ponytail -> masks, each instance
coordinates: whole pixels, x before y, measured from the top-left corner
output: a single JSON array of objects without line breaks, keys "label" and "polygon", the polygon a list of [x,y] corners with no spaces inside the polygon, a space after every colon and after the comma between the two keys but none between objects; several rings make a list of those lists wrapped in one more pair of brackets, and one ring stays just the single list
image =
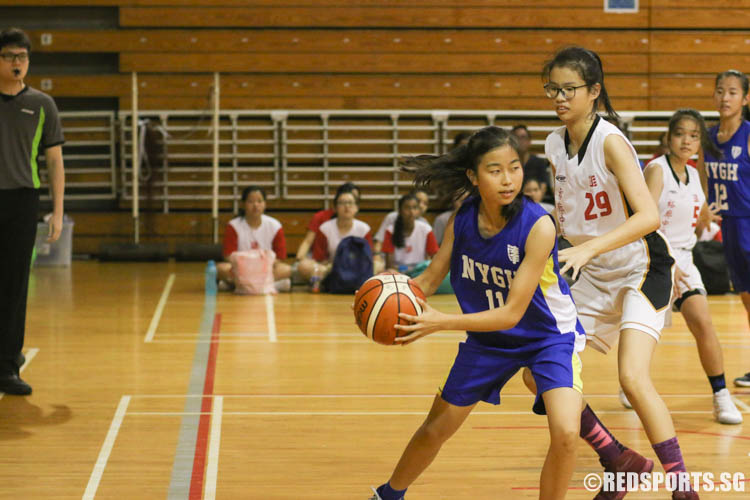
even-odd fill
[{"label": "ponytail", "polygon": [[401,212],[405,203],[412,200],[418,203],[418,199],[412,192],[402,196],[399,200],[397,216],[394,223],[393,236],[392,240],[395,247],[400,248],[405,247],[404,223]]},{"label": "ponytail", "polygon": [[565,67],[576,71],[584,81],[589,90],[596,84],[600,84],[600,92],[593,105],[592,113],[596,114],[599,109],[603,108],[607,117],[617,124],[619,116],[612,106],[604,81],[604,74],[602,62],[598,54],[591,50],[576,46],[571,46],[558,51],[553,58],[544,65],[541,77],[548,82],[552,68]]},{"label": "ponytail", "polygon": [[[446,197],[454,201],[458,200],[465,194],[478,195],[478,190],[471,182],[467,175],[467,170],[472,170],[476,174],[480,162],[483,156],[490,151],[506,145],[510,146],[520,157],[519,146],[516,137],[504,129],[494,126],[488,126],[477,131],[470,137],[467,143],[456,147],[442,156],[426,155],[405,158],[402,164],[402,169],[415,175],[414,184],[416,189],[422,189],[427,191],[446,193]],[[519,190],[519,195],[508,205],[502,206],[501,215],[508,220],[518,213],[522,206],[522,196]]]}]

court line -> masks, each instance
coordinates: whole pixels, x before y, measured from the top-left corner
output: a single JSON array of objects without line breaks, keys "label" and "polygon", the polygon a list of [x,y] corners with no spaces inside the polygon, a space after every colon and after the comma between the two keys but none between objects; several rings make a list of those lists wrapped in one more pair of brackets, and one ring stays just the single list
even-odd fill
[{"label": "court line", "polygon": [[745,412],[750,412],[750,406],[745,403],[735,396],[732,396],[732,399],[736,405],[738,407]]},{"label": "court line", "polygon": [[[23,365],[19,369],[19,374],[22,373],[29,364],[32,361],[39,351],[39,348],[29,348],[25,354],[25,361]],[[5,393],[0,392],[0,399],[4,398]]]},{"label": "court line", "polygon": [[147,332],[144,339],[144,342],[148,343],[153,341],[155,333],[168,297],[175,279],[175,273],[171,273],[168,278],[165,286],[153,316]]},{"label": "court line", "polygon": [[223,396],[218,396],[213,398],[213,406],[211,416],[211,421],[210,442],[206,470],[205,488],[203,498],[205,500],[214,500],[216,495],[216,489],[218,470],[219,455],[223,405]]},{"label": "court line", "polygon": [[[164,394],[151,394],[133,395],[132,398],[151,398],[155,399],[166,398],[193,398],[216,397],[220,396],[224,398],[434,398],[436,394],[326,394],[280,394],[275,394]],[[713,398],[712,394],[690,394],[660,393],[661,397],[705,398]],[[527,394],[501,394],[502,398],[535,398],[533,394],[529,393]],[[586,397],[611,398],[619,398],[619,394],[588,394],[587,392]],[[740,394],[750,394],[750,393],[737,393]]]},{"label": "court line", "polygon": [[[374,416],[397,415],[425,415],[429,413],[427,409],[422,411],[226,411],[221,414],[225,416]],[[146,412],[128,412],[129,415],[138,416],[177,416],[181,415],[194,416],[208,416],[212,415],[212,411],[187,413],[185,412]],[[470,415],[536,415],[531,411],[512,411],[473,411]],[[676,410],[669,413],[672,414],[712,414],[713,412],[709,410]],[[632,410],[627,410],[597,410],[597,414],[633,414]]]},{"label": "court line", "polygon": [[[190,415],[184,415],[181,421],[179,434],[174,459],[171,478],[167,495],[168,500],[185,500],[189,498],[189,494],[199,430],[200,418]],[[211,346],[201,342],[195,342],[195,352],[191,368],[190,380],[186,392],[190,394],[204,393],[209,355]],[[199,331],[199,339],[210,339],[216,319],[216,292],[206,292],[204,300],[204,306]],[[184,413],[189,414],[201,411],[203,399],[191,398],[185,398]]]},{"label": "court line", "polygon": [[126,395],[121,397],[120,401],[116,410],[108,432],[103,444],[89,480],[88,484],[81,500],[90,500],[94,499],[100,481],[107,464],[108,459],[110,455],[123,420],[126,414],[131,397]]},{"label": "court line", "polygon": [[[362,335],[361,332],[353,330],[349,332],[334,332],[330,333],[312,332],[276,333],[276,337],[307,338],[349,338]],[[265,338],[269,336],[270,332],[234,332],[228,333],[222,332],[222,339],[229,338]],[[160,338],[170,337],[179,338],[185,337],[193,339],[198,335],[195,333],[160,333]],[[466,334],[448,334],[436,333],[429,336],[432,338],[441,338],[462,339],[466,337]]]},{"label": "court line", "polygon": [[19,373],[23,373],[23,372],[28,365],[34,358],[38,353],[39,352],[39,348],[29,348],[27,352],[25,354],[25,361],[23,365],[19,368]]},{"label": "court line", "polygon": [[273,300],[273,296],[270,294],[265,294],[266,315],[268,331],[268,338],[269,342],[277,342],[277,336],[275,318],[275,314]]},{"label": "court line", "polygon": [[[203,398],[201,405],[201,411],[194,454],[189,496],[190,499],[199,499],[203,490],[206,459],[209,435],[209,426],[214,398]],[[208,395],[213,393],[216,359],[218,347],[218,342],[211,345],[205,370],[205,380],[203,394]],[[217,313],[215,316],[212,331],[212,337],[217,340],[220,329],[221,315]]]}]

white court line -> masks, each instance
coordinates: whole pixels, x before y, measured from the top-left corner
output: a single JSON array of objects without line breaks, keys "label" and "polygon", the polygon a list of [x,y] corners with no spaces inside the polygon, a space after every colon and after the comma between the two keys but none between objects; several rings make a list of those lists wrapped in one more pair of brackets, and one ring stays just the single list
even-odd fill
[{"label": "white court line", "polygon": [[175,279],[175,273],[171,273],[168,279],[160,299],[158,303],[150,324],[144,339],[144,343],[152,342],[165,305],[169,295],[170,291]]},{"label": "white court line", "polygon": [[268,332],[268,340],[271,342],[277,342],[277,337],[273,299],[272,295],[266,293],[265,297],[266,313]]},{"label": "white court line", "polygon": [[[207,398],[211,397],[234,398],[279,398],[300,399],[319,398],[323,399],[328,398],[349,398],[353,399],[358,398],[434,398],[436,394],[431,394],[227,394],[223,395],[215,394],[179,394],[175,395],[167,394],[152,394],[132,395],[133,398],[167,399],[170,398]],[[659,394],[663,398],[672,398],[676,397],[685,398],[712,398],[712,394]],[[535,398],[533,394],[529,393],[527,394],[501,394],[502,398]],[[584,394],[588,398],[594,397],[601,398],[619,398],[619,394],[611,394]]]},{"label": "white court line", "polygon": [[[353,330],[349,332],[334,332],[330,333],[310,332],[277,333],[277,338],[283,337],[300,338],[350,338],[353,336],[363,335],[358,331]],[[229,333],[221,332],[221,338],[266,338],[269,332],[231,332]],[[467,337],[465,333],[436,333],[429,336],[432,338],[449,338],[458,339]],[[199,335],[196,333],[165,333],[161,332],[160,338],[170,338],[185,337],[194,338]]]},{"label": "white court line", "polygon": [[223,405],[223,396],[218,396],[213,399],[211,418],[210,443],[209,447],[205,477],[206,479],[203,500],[214,500],[216,495],[216,488],[218,468]]},{"label": "white court line", "polygon": [[745,403],[735,396],[732,396],[732,399],[736,405],[738,407],[744,412],[750,412],[750,406]]},{"label": "white court line", "polygon": [[24,364],[20,367],[19,372],[20,373],[22,373],[30,362],[32,361],[39,351],[39,348],[30,348],[25,355],[25,360]]},{"label": "white court line", "polygon": [[[34,358],[39,351],[39,348],[29,348],[25,355],[25,361],[23,365],[19,369],[19,374],[23,372],[28,365]],[[5,393],[0,392],[0,399],[4,398]]]},{"label": "white court line", "polygon": [[129,404],[131,396],[126,395],[122,397],[116,411],[104,442],[91,475],[86,489],[81,500],[92,500],[95,496],[96,492],[121,425],[126,413],[127,408]]},{"label": "white court line", "polygon": [[[423,415],[428,414],[428,410],[422,411],[239,411],[223,412],[222,415],[237,416],[314,416],[318,415],[323,416],[366,416],[373,415],[377,416],[388,415]],[[128,412],[128,415],[139,416],[172,416],[187,415],[194,416],[211,415],[212,412]],[[473,411],[470,415],[533,415],[532,411]],[[712,411],[689,410],[683,410],[679,411],[670,411],[671,414],[712,414]],[[597,410],[597,414],[632,414],[633,410]]]},{"label": "white court line", "polygon": [[[311,343],[320,344],[332,344],[357,343],[372,344],[372,342],[363,337],[361,333],[355,333],[351,334],[352,339],[340,339],[332,338],[328,339],[324,337],[319,338],[297,339],[279,339],[269,331],[268,339],[255,338],[226,339],[218,340],[192,340],[188,339],[160,340],[154,340],[153,343],[177,344],[182,343],[188,343],[192,344],[221,342],[222,344],[229,343],[241,344],[246,343],[250,344],[270,341],[272,342],[294,344],[292,343],[307,344]],[[425,341],[432,343],[449,343],[456,344],[460,339],[456,338],[452,339],[445,339],[436,338]]]}]

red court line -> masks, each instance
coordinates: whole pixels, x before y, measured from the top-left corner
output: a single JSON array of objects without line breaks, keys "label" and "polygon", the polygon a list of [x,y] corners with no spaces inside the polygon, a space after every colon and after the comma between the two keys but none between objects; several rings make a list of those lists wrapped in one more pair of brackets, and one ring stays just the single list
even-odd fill
[{"label": "red court line", "polygon": [[[204,397],[202,402],[201,411],[199,422],[189,495],[189,500],[201,500],[202,498],[208,440],[213,397]],[[203,395],[208,396],[213,395],[214,380],[221,318],[221,314],[217,313],[215,316],[212,331],[212,340],[207,363]]]}]

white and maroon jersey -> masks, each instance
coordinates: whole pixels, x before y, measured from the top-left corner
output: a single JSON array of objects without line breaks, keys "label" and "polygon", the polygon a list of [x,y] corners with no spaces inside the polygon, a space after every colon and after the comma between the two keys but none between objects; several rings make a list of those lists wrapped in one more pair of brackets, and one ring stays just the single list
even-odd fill
[{"label": "white and maroon jersey", "polygon": [[[616,176],[605,166],[604,141],[609,135],[618,135],[626,141],[632,154],[632,161],[638,166],[637,156],[633,147],[618,128],[597,116],[579,151],[573,158],[569,158],[567,152],[568,135],[564,126],[554,130],[546,139],[545,152],[555,168],[555,202],[562,235],[574,245],[578,245],[609,232],[624,223],[633,213],[626,201]],[[672,269],[674,262],[668,242],[658,230],[639,239],[594,257],[581,270],[582,280],[598,284],[594,287],[603,294],[617,295],[629,282],[649,300],[655,311],[660,311],[670,304],[672,285]],[[609,288],[597,285],[604,282],[618,284]]]},{"label": "white and maroon jersey", "polygon": [[369,224],[354,218],[351,229],[345,234],[340,232],[337,223],[338,219],[334,218],[320,225],[316,234],[312,249],[313,259],[320,262],[333,259],[337,248],[342,239],[349,236],[365,238],[372,247],[372,242]]},{"label": "white and maroon jersey", "polygon": [[273,217],[262,215],[260,227],[252,228],[244,217],[237,217],[231,220],[226,227],[223,244],[223,253],[226,258],[236,251],[245,251],[257,249],[274,250],[277,259],[286,259],[287,255],[285,237],[281,223]]},{"label": "white and maroon jersey", "polygon": [[395,247],[393,240],[393,236],[394,226],[392,225],[386,230],[382,248],[383,253],[393,253],[396,266],[405,265],[412,265],[423,261],[435,255],[439,249],[436,239],[429,224],[416,219],[413,231],[409,236],[404,238],[404,247]]},{"label": "white and maroon jersey", "polygon": [[[379,228],[375,234],[373,240],[383,242],[385,239],[385,234],[386,230],[394,224],[398,216],[398,211],[392,211],[387,214],[381,224]],[[429,225],[429,222],[421,216],[416,219]]]},{"label": "white and maroon jersey", "polygon": [[620,188],[617,177],[605,165],[604,147],[605,139],[612,134],[620,136],[627,142],[633,155],[633,160],[637,166],[638,161],[635,149],[617,127],[597,116],[577,154],[572,158],[568,158],[567,147],[569,140],[565,126],[556,129],[548,135],[545,144],[545,154],[555,169],[555,204],[562,235],[575,246],[607,233],[624,223],[631,214]]},{"label": "white and maroon jersey", "polygon": [[657,164],[661,168],[663,181],[663,188],[658,203],[661,224],[660,229],[673,248],[691,250],[696,243],[697,239],[695,232],[697,222],[700,211],[705,201],[705,195],[702,189],[697,170],[690,165],[686,165],[686,183],[681,182],[671,165],[667,156],[663,155],[649,163],[649,165]]}]

